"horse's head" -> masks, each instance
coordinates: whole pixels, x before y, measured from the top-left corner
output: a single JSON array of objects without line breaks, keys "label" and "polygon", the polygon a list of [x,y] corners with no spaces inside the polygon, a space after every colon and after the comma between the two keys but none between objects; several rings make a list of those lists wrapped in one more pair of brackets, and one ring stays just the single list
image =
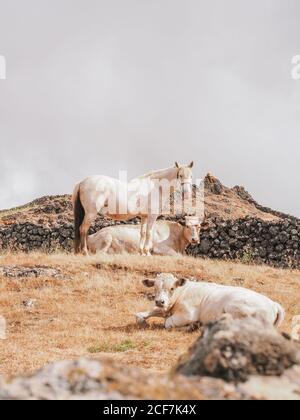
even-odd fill
[{"label": "horse's head", "polygon": [[176,161],[175,165],[178,170],[178,174],[177,177],[181,184],[183,193],[184,199],[190,199],[192,195],[193,179],[193,173],[192,169],[194,165],[194,162],[192,162],[188,165],[187,166],[178,164]]}]

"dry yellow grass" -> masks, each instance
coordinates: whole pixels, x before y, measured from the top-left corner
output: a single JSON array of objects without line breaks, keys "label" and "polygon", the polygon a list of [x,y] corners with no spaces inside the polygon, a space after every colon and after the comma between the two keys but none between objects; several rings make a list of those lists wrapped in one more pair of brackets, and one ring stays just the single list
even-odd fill
[{"label": "dry yellow grass", "polygon": [[[53,255],[33,254],[4,255],[0,257],[0,266],[8,265],[29,266],[43,265],[63,270],[65,279],[46,278],[10,279],[0,276],[0,315],[5,316],[8,324],[8,336],[6,340],[0,340],[0,374],[16,374],[30,372],[50,362],[84,356],[93,358],[108,357],[126,364],[138,366],[158,372],[164,372],[174,365],[179,357],[197,337],[197,333],[190,334],[176,331],[169,332],[164,330],[160,320],[153,321],[148,329],[141,330],[135,324],[134,313],[149,308],[152,304],[147,298],[148,291],[143,288],[141,281],[144,277],[157,272],[172,272],[179,275],[250,288],[264,294],[280,302],[287,311],[287,319],[282,329],[290,333],[292,317],[300,314],[300,271],[279,270],[266,267],[248,266],[240,264],[179,257],[175,258],[154,257],[146,259],[136,256],[97,256],[87,258],[61,254]],[[27,299],[37,299],[34,308],[27,308],[21,303]]]}]

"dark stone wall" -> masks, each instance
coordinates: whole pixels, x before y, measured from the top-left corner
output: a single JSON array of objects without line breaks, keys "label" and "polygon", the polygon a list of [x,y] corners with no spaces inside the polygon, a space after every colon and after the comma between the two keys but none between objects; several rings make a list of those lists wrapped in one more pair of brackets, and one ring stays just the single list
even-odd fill
[{"label": "dark stone wall", "polygon": [[200,246],[190,247],[189,253],[195,256],[204,256],[217,259],[239,260],[246,263],[263,263],[278,267],[289,268],[300,268],[300,221],[296,219],[287,219],[276,222],[267,222],[251,218],[245,219],[224,221],[215,219],[210,224],[210,229],[202,233]]},{"label": "dark stone wall", "polygon": [[[73,248],[74,232],[73,224],[70,222],[59,221],[53,224],[50,224],[46,227],[45,225],[37,223],[30,223],[26,222],[0,226],[0,251],[23,251],[27,252],[36,250],[40,250],[48,252],[63,251],[71,252]],[[105,227],[118,224],[123,224],[123,222],[116,222],[103,219],[99,217],[90,230],[90,235]],[[128,223],[138,223],[140,222],[136,219]]]},{"label": "dark stone wall", "polygon": [[[188,248],[188,253],[192,255],[217,259],[238,260],[247,263],[262,263],[285,268],[300,268],[300,221],[294,218],[282,220],[278,222],[266,222],[255,219],[245,219],[224,221],[220,219],[210,219],[210,228],[202,233],[200,245]],[[72,223],[60,221],[52,225],[45,226],[37,223],[19,223],[0,226],[0,250],[23,251],[42,250],[48,252],[53,252],[61,250],[72,252],[74,232]],[[115,224],[115,222],[99,218],[91,230],[92,234],[104,227]],[[140,223],[135,218],[131,223]]]}]

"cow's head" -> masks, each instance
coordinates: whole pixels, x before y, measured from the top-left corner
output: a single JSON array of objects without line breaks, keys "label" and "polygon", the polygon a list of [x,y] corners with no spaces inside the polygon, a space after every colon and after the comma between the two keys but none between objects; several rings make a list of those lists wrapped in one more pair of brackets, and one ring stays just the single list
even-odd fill
[{"label": "cow's head", "polygon": [[157,276],[157,278],[152,280],[148,279],[143,280],[144,286],[149,287],[155,287],[155,302],[157,307],[163,308],[167,310],[170,304],[171,299],[176,289],[185,285],[187,281],[186,279],[178,279],[171,274],[161,274]]},{"label": "cow's head", "polygon": [[191,244],[199,244],[200,240],[201,221],[199,217],[190,216],[186,216],[185,221],[186,223],[184,231],[184,235],[187,241]]}]

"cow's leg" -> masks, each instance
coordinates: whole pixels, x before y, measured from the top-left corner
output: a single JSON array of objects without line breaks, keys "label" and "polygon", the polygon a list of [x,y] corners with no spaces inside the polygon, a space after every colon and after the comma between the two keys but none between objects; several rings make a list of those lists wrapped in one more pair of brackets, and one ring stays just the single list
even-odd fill
[{"label": "cow's leg", "polygon": [[154,228],[157,218],[157,216],[149,216],[147,221],[146,240],[145,239],[144,254],[147,256],[151,256],[151,252],[153,247],[153,232]]},{"label": "cow's leg", "polygon": [[168,246],[157,243],[159,244],[154,244],[153,249],[153,253],[154,255],[163,256],[178,256],[179,254],[172,248]]},{"label": "cow's leg", "polygon": [[165,318],[166,316],[166,314],[163,308],[155,307],[153,310],[136,314],[136,319],[137,323],[141,326],[145,326],[146,324],[147,319],[154,317]]},{"label": "cow's leg", "polygon": [[98,251],[103,254],[107,254],[112,246],[113,238],[111,234],[107,234],[103,242],[101,249]]},{"label": "cow's leg", "polygon": [[191,323],[182,327],[176,327],[176,330],[188,333],[191,333],[197,331],[201,332],[201,329],[203,325],[201,322],[193,322],[195,323]]},{"label": "cow's leg", "polygon": [[178,254],[175,250],[170,247],[166,246],[162,247],[161,251],[161,255],[168,256],[178,256]]},{"label": "cow's leg", "polygon": [[187,316],[184,314],[175,314],[166,319],[165,326],[166,329],[179,328],[186,327],[191,323],[191,319]]}]

